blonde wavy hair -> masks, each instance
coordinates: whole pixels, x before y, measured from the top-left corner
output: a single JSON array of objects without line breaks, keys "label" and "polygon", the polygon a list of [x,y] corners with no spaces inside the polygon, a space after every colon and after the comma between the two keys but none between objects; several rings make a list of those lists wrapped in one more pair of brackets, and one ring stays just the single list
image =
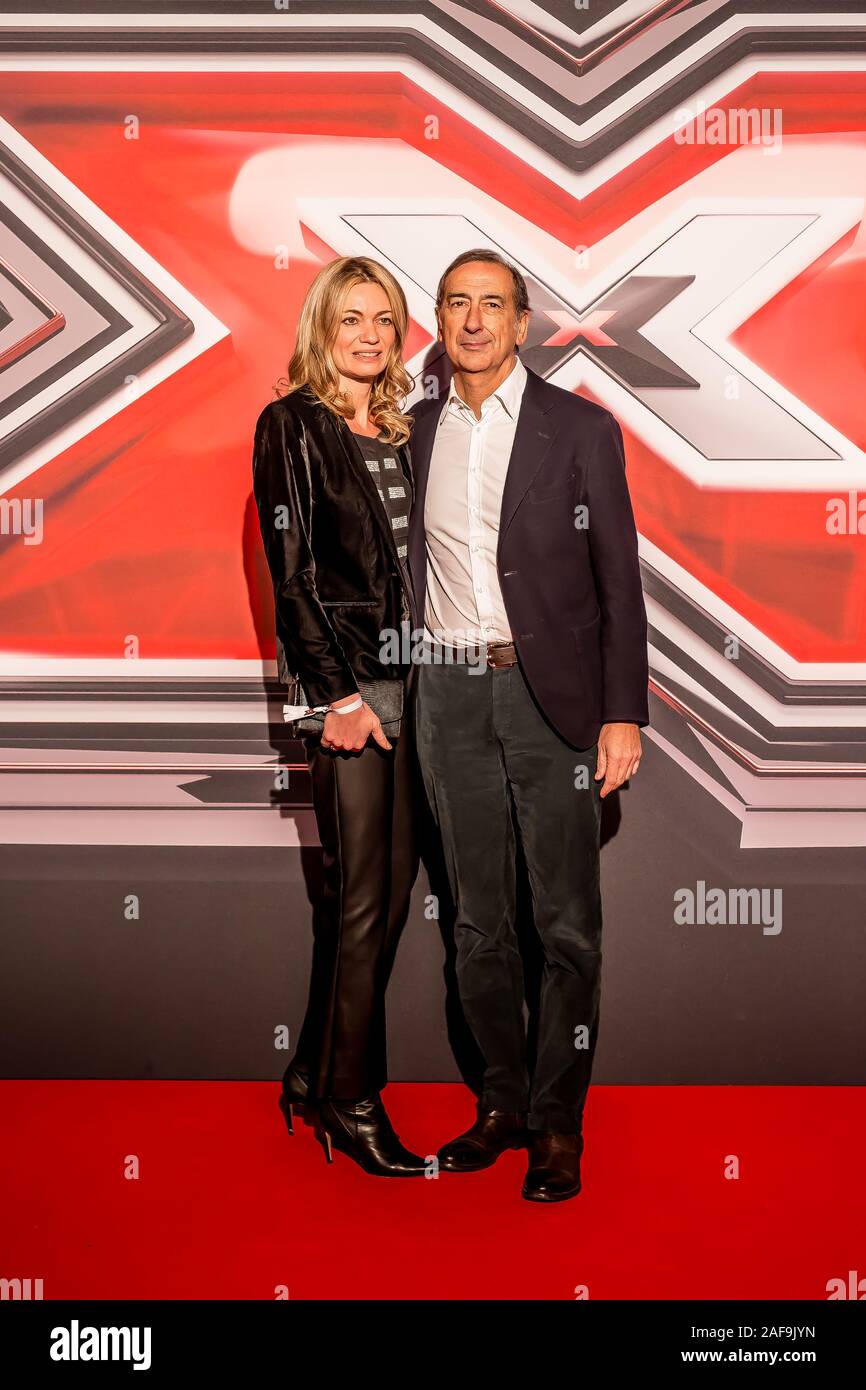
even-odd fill
[{"label": "blonde wavy hair", "polygon": [[308,289],[298,320],[295,347],[288,365],[288,378],[280,378],[275,388],[280,397],[307,386],[333,412],[348,420],[354,417],[354,407],[348,395],[340,392],[339,375],[332,352],[346,295],[356,284],[368,282],[379,285],[387,297],[395,327],[395,339],[384,368],[372,384],[368,413],[370,419],[384,434],[389,444],[404,444],[410,437],[411,419],[400,407],[415,383],[402,364],[402,351],[408,330],[409,315],[405,296],[399,284],[385,267],[366,257],[345,257],[334,260],[321,269]]}]

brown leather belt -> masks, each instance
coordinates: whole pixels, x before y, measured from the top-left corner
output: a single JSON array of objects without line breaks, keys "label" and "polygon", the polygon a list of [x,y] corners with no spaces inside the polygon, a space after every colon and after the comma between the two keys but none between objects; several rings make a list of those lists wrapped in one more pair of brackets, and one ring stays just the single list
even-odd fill
[{"label": "brown leather belt", "polygon": [[471,664],[475,665],[480,658],[483,650],[487,666],[493,668],[507,668],[516,665],[518,661],[514,641],[498,641],[475,645],[464,648],[455,648],[435,640],[427,646],[430,652],[444,654],[438,658],[434,656],[433,660],[442,659],[448,664],[461,664],[469,659],[468,653],[472,653]]},{"label": "brown leather belt", "polygon": [[487,665],[492,668],[509,667],[517,665],[517,655],[514,643],[499,641],[487,643]]}]

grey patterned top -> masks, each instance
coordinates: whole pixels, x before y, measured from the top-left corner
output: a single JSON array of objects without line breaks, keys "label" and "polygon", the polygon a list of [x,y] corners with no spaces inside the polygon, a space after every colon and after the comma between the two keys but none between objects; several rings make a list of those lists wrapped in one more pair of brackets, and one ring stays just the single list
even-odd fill
[{"label": "grey patterned top", "polygon": [[409,486],[403,474],[396,449],[381,438],[370,438],[355,433],[355,438],[360,448],[383,503],[391,525],[400,558],[405,561],[407,553],[407,545],[410,497]]},{"label": "grey patterned top", "polygon": [[411,503],[411,487],[402,470],[399,452],[381,437],[371,438],[355,434],[355,438],[378,492],[393,532],[402,578],[402,618],[404,622],[410,621],[411,611],[408,596],[411,592],[411,580],[409,575],[407,553],[409,511]]}]

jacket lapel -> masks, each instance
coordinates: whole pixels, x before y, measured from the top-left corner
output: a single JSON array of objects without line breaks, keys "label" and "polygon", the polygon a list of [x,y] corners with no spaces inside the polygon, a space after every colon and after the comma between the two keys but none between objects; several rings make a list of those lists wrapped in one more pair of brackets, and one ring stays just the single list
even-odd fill
[{"label": "jacket lapel", "polygon": [[555,398],[554,392],[548,389],[547,382],[527,367],[527,375],[503,490],[499,531],[500,544],[523,498],[541,469],[558,433],[558,422],[551,413]]}]

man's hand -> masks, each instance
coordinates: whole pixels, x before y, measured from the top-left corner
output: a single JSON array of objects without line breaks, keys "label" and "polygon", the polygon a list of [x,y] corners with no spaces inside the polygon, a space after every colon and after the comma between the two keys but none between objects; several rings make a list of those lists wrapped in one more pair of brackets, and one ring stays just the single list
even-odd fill
[{"label": "man's hand", "polygon": [[641,744],[639,726],[632,722],[615,722],[603,724],[599,735],[596,780],[604,776],[604,783],[600,792],[602,798],[620,786],[636,773],[641,759]]},{"label": "man's hand", "polygon": [[[380,721],[371,708],[365,702],[360,708],[346,715],[331,713],[326,714],[321,742],[323,748],[335,751],[359,751],[364,748],[370,735],[383,749],[390,750],[393,746],[384,734]],[[347,697],[336,704],[349,703],[354,697]]]}]

